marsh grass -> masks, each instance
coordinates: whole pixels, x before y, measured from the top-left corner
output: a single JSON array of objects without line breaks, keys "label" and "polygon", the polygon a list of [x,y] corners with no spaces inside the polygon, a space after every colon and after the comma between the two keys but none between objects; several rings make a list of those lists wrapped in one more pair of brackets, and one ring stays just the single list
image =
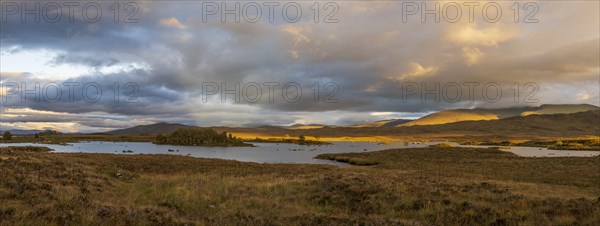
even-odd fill
[{"label": "marsh grass", "polygon": [[11,151],[1,148],[0,174],[0,225],[281,225],[553,225],[596,225],[600,220],[599,158],[521,158],[505,152],[484,149],[442,148],[408,149],[338,155],[362,161],[373,161],[378,165],[341,168],[321,165],[257,164],[224,160],[195,158],[180,156],[152,155],[75,154]]}]

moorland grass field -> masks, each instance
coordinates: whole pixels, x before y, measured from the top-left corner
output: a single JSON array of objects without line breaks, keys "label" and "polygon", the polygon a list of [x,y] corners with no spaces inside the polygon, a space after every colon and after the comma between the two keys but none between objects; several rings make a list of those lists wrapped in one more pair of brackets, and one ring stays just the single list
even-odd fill
[{"label": "moorland grass field", "polygon": [[421,148],[347,154],[323,155],[319,158],[332,159],[366,166],[337,167],[325,165],[263,164],[168,155],[119,155],[109,154],[47,153],[48,149],[29,147],[7,147],[0,150],[0,225],[517,225],[598,225],[600,218],[600,157],[586,158],[524,158],[500,150],[461,148]]}]

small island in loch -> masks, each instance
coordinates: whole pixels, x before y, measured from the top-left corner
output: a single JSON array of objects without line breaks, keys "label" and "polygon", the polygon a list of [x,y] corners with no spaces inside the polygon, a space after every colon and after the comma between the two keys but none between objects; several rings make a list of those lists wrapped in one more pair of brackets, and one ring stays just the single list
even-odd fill
[{"label": "small island in loch", "polygon": [[318,138],[314,138],[317,140],[312,140],[306,139],[306,137],[302,135],[300,135],[297,139],[291,138],[269,138],[265,139],[263,138],[257,137],[253,139],[246,140],[247,142],[262,143],[285,143],[301,145],[329,145],[333,144],[331,142],[319,141]]},{"label": "small island in loch", "polygon": [[243,140],[232,135],[231,133],[227,134],[227,132],[218,133],[212,129],[198,128],[181,128],[172,133],[166,135],[162,134],[157,135],[156,140],[152,143],[159,144],[175,145],[194,146],[204,146],[227,147],[253,147],[254,145],[242,142]]}]

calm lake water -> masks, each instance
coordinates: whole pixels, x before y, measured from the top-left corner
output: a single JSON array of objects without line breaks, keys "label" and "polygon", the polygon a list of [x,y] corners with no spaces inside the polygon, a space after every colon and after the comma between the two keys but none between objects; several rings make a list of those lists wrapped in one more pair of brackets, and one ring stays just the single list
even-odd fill
[{"label": "calm lake water", "polygon": [[[80,142],[67,145],[58,145],[29,143],[7,144],[0,144],[0,147],[5,146],[41,146],[48,147],[55,150],[55,152],[74,153],[101,153],[124,154],[169,154],[189,156],[205,158],[211,158],[235,160],[248,162],[269,163],[297,163],[320,164],[348,165],[344,163],[338,163],[333,161],[316,159],[314,157],[320,154],[327,153],[342,153],[372,151],[382,150],[394,148],[419,147],[425,147],[429,145],[428,143],[422,143],[416,144],[412,143],[407,146],[403,144],[382,144],[366,142],[335,142],[331,145],[314,145],[310,146],[281,143],[252,143],[257,147],[212,147],[192,146],[158,145],[146,142]],[[169,153],[169,149],[175,151]],[[122,152],[130,150],[134,152]]]},{"label": "calm lake water", "polygon": [[[34,143],[0,144],[0,147],[7,146],[41,146],[48,147],[55,150],[55,152],[74,153],[100,153],[123,154],[169,154],[208,158],[226,159],[250,162],[267,163],[296,163],[319,164],[329,164],[342,166],[347,164],[324,160],[314,159],[315,156],[325,153],[341,153],[375,151],[396,148],[404,148],[423,147],[440,142],[418,143],[400,143],[382,144],[366,142],[335,142],[331,145],[319,145],[308,146],[292,144],[276,143],[252,143],[257,147],[211,147],[189,146],[160,145],[144,142],[82,142],[65,145],[39,144]],[[532,157],[558,157],[562,156],[585,157],[600,155],[600,151],[562,151],[542,149],[534,147],[512,147],[511,149],[502,151],[509,151],[521,156]],[[175,151],[169,153],[169,149]],[[122,152],[129,150],[133,152]],[[473,146],[463,146],[466,147],[475,147]]]}]

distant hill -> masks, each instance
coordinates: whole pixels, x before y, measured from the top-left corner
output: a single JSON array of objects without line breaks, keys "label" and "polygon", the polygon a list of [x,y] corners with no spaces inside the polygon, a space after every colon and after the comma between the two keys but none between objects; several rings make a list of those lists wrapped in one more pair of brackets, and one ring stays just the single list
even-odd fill
[{"label": "distant hill", "polygon": [[600,109],[599,108],[599,107],[592,105],[586,104],[583,104],[579,105],[541,105],[538,109],[531,111],[527,111],[520,114],[523,116],[531,115],[544,114],[565,114],[581,112]]},{"label": "distant hill", "polygon": [[290,126],[284,127],[282,128],[293,129],[316,129],[325,127],[325,125],[315,124],[307,124],[309,125],[301,124],[295,124]]},{"label": "distant hill", "polygon": [[2,134],[6,131],[7,131],[14,135],[28,135],[33,134],[44,131],[45,130],[24,130],[16,129],[12,129],[10,130],[0,130],[0,134]]},{"label": "distant hill", "polygon": [[578,137],[576,136],[600,135],[600,110],[589,111],[567,114],[558,114],[515,116],[496,120],[464,121],[444,124],[432,125],[423,125],[392,127],[388,128],[378,127],[346,127],[299,130],[271,131],[264,131],[263,134],[269,135],[288,134],[291,136],[303,135],[308,136],[334,137],[338,136],[385,136],[389,135],[400,136],[441,135],[449,136],[484,135],[525,136]]},{"label": "distant hill", "polygon": [[511,117],[498,120],[478,121],[468,121],[458,122],[440,125],[436,125],[409,127],[404,127],[408,130],[423,133],[467,133],[487,133],[492,134],[515,135],[550,136],[568,136],[600,135],[600,110],[587,111],[568,114],[543,114]]},{"label": "distant hill", "polygon": [[448,110],[435,113],[431,114],[410,122],[398,125],[399,126],[406,126],[429,125],[433,125],[444,124],[463,121],[495,120],[500,119],[497,113],[482,109],[458,109],[456,110]]},{"label": "distant hill", "polygon": [[[343,127],[339,126],[311,125],[293,125],[288,127],[270,126],[264,126],[251,128],[233,127],[209,127],[220,133],[224,132],[263,135],[281,136],[288,135],[294,137],[301,135],[326,137],[347,136],[411,135],[438,134],[471,135],[476,134],[550,136],[563,136],[567,137],[591,135],[600,135],[600,108],[592,105],[543,105],[539,107],[510,108],[500,109],[465,109],[441,111],[413,121],[400,119],[385,120],[363,125]],[[107,134],[149,134],[170,133],[182,128],[200,128],[183,124],[167,123],[156,123],[158,124],[136,126],[131,128],[111,131]],[[589,111],[582,111],[587,109],[596,109]]]},{"label": "distant hill", "polygon": [[191,126],[182,124],[174,123],[166,123],[159,123],[148,125],[142,125],[124,129],[110,131],[105,133],[108,134],[126,135],[129,134],[158,134],[171,133],[179,129],[184,128],[196,128],[195,126]]},{"label": "distant hill", "polygon": [[518,116],[553,114],[564,114],[582,112],[600,109],[596,106],[585,104],[581,104],[579,105],[542,105],[538,107],[505,108],[497,109],[466,109],[446,110],[431,114],[410,122],[398,125],[399,126],[435,125],[466,121],[495,120]]},{"label": "distant hill", "polygon": [[362,128],[367,127],[382,127],[384,128],[393,127],[406,123],[410,122],[413,120],[401,119],[391,119],[387,120],[382,120],[370,123],[351,126],[352,127]]}]

